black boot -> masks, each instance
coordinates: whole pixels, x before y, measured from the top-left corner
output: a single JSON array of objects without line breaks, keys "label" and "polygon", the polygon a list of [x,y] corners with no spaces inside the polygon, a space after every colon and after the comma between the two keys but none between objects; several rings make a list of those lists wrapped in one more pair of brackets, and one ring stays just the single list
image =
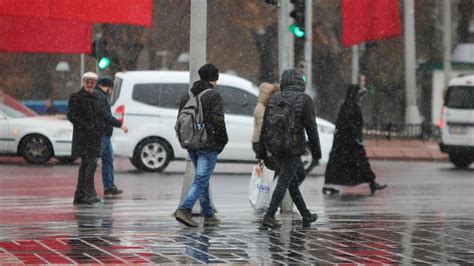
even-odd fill
[{"label": "black boot", "polygon": [[268,227],[272,228],[276,228],[282,225],[280,224],[279,224],[275,218],[271,216],[266,214],[263,218],[262,225]]},{"label": "black boot", "polygon": [[374,194],[376,190],[381,190],[386,188],[388,186],[385,184],[380,184],[374,181],[370,183],[370,186],[371,194]]},{"label": "black boot", "polygon": [[302,226],[305,227],[310,227],[312,223],[316,221],[318,217],[318,215],[314,213],[315,214],[311,214],[307,216],[303,216],[302,222]]}]

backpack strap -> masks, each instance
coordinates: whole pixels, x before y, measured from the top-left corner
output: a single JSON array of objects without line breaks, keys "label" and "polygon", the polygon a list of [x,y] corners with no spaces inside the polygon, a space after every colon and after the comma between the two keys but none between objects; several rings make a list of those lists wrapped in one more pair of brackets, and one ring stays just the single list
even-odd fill
[{"label": "backpack strap", "polygon": [[201,106],[201,97],[206,93],[212,90],[213,89],[209,88],[202,91],[197,95],[195,96],[191,91],[191,89],[188,90],[189,96],[192,97],[197,97],[197,101],[198,113],[199,111],[198,116],[200,120],[204,121],[203,110],[203,108]]},{"label": "backpack strap", "polygon": [[202,98],[202,94],[203,95],[207,92],[212,90],[213,89],[209,88],[207,89],[206,89],[202,91],[197,95],[195,96],[191,91],[191,89],[188,90],[188,94],[190,98],[195,97],[199,97],[199,101],[201,96]]}]

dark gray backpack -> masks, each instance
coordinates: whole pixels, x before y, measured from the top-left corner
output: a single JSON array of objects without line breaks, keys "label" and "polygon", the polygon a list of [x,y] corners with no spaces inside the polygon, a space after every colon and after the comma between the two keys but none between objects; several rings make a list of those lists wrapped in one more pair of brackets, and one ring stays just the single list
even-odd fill
[{"label": "dark gray backpack", "polygon": [[175,125],[175,130],[179,141],[182,148],[192,150],[197,150],[201,149],[205,147],[207,143],[207,131],[204,122],[203,111],[201,101],[201,97],[207,92],[212,90],[207,88],[196,96],[190,91],[188,91],[190,98],[180,111],[178,115],[177,121]]},{"label": "dark gray backpack", "polygon": [[272,106],[267,106],[263,123],[266,128],[263,138],[263,142],[267,150],[274,156],[282,154],[291,153],[295,146],[296,139],[295,130],[295,113],[293,105],[299,95],[292,98],[284,98],[280,92],[273,95],[275,102]]}]

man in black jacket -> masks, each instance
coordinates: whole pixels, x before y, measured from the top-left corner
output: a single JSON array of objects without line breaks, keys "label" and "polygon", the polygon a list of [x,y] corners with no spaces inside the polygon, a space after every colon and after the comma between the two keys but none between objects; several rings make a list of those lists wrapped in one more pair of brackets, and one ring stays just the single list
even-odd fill
[{"label": "man in black jacket", "polygon": [[[199,150],[188,150],[189,155],[195,167],[195,173],[194,181],[185,199],[176,212],[176,219],[182,223],[189,227],[198,227],[198,225],[192,218],[192,208],[199,197],[204,219],[204,226],[216,225],[221,221],[214,216],[214,211],[210,203],[209,186],[209,180],[214,170],[217,160],[217,156],[224,148],[228,141],[223,110],[222,97],[215,89],[219,75],[218,69],[213,64],[205,64],[198,71],[201,80],[195,82],[190,90],[193,95],[197,95],[207,89],[211,89],[201,96],[201,101],[204,119],[204,124],[207,131],[208,139],[204,148]],[[180,107],[180,111],[190,98],[188,94],[182,97]]]},{"label": "man in black jacket", "polygon": [[94,184],[94,176],[97,165],[97,158],[100,154],[101,141],[104,129],[103,114],[99,100],[93,93],[98,77],[96,73],[88,72],[82,76],[83,86],[78,92],[71,94],[68,104],[67,118],[73,125],[73,133],[72,156],[76,156],[81,158],[81,164],[79,169],[78,180],[74,197],[74,204],[92,204],[101,201],[97,196]]},{"label": "man in black jacket", "polygon": [[104,195],[117,195],[122,193],[123,191],[117,188],[114,182],[114,153],[111,141],[112,132],[114,127],[120,128],[126,133],[128,132],[128,128],[124,126],[122,122],[115,118],[112,114],[110,105],[108,101],[107,96],[111,94],[114,84],[112,78],[108,76],[103,76],[97,80],[97,86],[94,92],[97,96],[101,104],[104,120],[105,131],[101,143],[101,148],[102,176],[104,191]]},{"label": "man in black jacket", "polygon": [[303,218],[303,227],[309,227],[317,218],[317,214],[311,214],[307,207],[299,189],[299,185],[305,179],[305,172],[301,158],[305,151],[306,142],[305,131],[306,131],[310,147],[312,152],[313,160],[319,160],[321,157],[321,152],[319,138],[312,99],[308,95],[304,93],[305,83],[303,75],[300,71],[294,69],[290,69],[283,72],[280,84],[281,91],[272,95],[269,99],[265,113],[260,137],[261,141],[257,150],[257,158],[260,162],[265,159],[267,155],[267,151],[265,147],[265,142],[268,142],[267,138],[271,138],[272,133],[267,134],[267,123],[266,119],[269,114],[279,108],[278,101],[282,99],[288,102],[292,103],[291,107],[294,113],[294,128],[291,145],[291,150],[283,152],[272,154],[276,159],[280,167],[280,176],[276,187],[273,193],[270,205],[263,219],[263,225],[273,228],[279,226],[274,216],[288,188],[292,199]]}]

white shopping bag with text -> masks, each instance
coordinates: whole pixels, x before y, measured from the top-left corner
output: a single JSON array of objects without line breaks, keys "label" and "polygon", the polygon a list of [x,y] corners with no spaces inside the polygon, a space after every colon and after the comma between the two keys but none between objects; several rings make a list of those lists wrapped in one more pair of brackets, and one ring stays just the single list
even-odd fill
[{"label": "white shopping bag with text", "polygon": [[263,165],[256,164],[253,168],[252,174],[249,185],[249,201],[254,210],[264,210],[268,208],[271,200],[272,192],[271,186],[273,181],[274,171],[270,170]]}]

